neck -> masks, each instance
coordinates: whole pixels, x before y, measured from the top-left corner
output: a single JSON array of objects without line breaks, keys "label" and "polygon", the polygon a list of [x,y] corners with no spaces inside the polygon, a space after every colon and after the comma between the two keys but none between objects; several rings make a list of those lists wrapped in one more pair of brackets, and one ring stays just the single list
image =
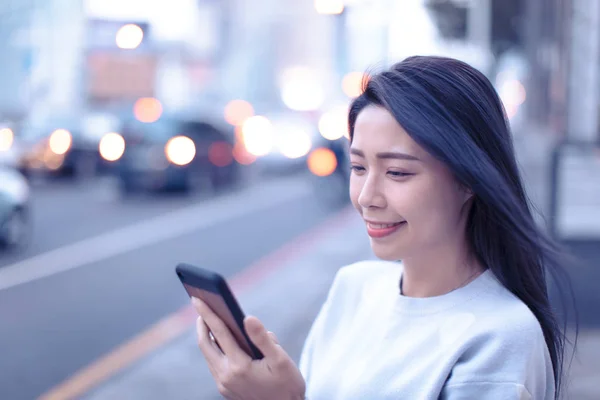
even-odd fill
[{"label": "neck", "polygon": [[446,245],[424,252],[418,256],[402,259],[403,267],[402,292],[404,296],[421,298],[439,296],[447,293],[467,284],[483,271],[482,267],[470,253],[467,246]]}]

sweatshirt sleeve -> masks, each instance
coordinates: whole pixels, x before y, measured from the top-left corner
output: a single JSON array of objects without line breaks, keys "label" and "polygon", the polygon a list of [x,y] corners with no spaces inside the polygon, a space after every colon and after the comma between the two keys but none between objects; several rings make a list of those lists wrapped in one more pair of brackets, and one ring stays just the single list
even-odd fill
[{"label": "sweatshirt sleeve", "polygon": [[521,384],[509,382],[481,382],[473,381],[471,382],[445,385],[440,398],[444,400],[470,400],[474,399],[485,400],[534,400],[531,394],[525,386]]},{"label": "sweatshirt sleeve", "polygon": [[496,326],[481,335],[476,335],[453,368],[451,373],[443,388],[441,398],[447,400],[479,399],[484,400],[528,400],[555,400],[555,385],[552,361],[541,329],[537,320],[524,313],[527,318],[514,319],[510,323]]}]

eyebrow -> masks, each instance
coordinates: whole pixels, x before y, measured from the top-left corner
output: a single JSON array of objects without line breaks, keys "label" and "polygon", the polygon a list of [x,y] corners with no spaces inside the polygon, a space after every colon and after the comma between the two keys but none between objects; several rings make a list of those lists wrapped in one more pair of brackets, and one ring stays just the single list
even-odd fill
[{"label": "eyebrow", "polygon": [[[380,159],[395,159],[404,160],[417,161],[421,161],[420,159],[414,156],[405,153],[395,152],[381,152],[376,154],[376,157]],[[364,152],[360,150],[355,148],[351,148],[350,153],[363,158],[365,157]]]}]

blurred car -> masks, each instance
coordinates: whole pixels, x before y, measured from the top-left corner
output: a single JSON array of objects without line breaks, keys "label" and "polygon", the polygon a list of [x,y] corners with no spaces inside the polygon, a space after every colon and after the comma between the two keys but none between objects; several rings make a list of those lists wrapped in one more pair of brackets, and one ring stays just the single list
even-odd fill
[{"label": "blurred car", "polygon": [[29,206],[30,190],[27,180],[17,170],[0,165],[0,248],[17,248],[25,245],[29,240],[31,233],[31,227]]},{"label": "blurred car", "polygon": [[145,123],[135,120],[129,120],[124,122],[120,133],[109,134],[101,139],[100,150],[102,157],[115,163],[115,169],[122,193],[129,193],[141,190],[157,190],[210,191],[232,185],[239,180],[241,165],[236,162],[233,156],[234,137],[233,130],[208,122],[163,115],[157,122]]},{"label": "blurred car", "polygon": [[19,166],[20,155],[22,151],[22,145],[18,137],[15,136],[15,129],[13,124],[5,122],[0,124],[0,166],[5,166],[14,168],[18,168]]},{"label": "blurred car", "polygon": [[96,174],[100,161],[98,149],[98,138],[85,136],[82,124],[82,120],[78,118],[54,118],[46,122],[33,124],[25,124],[19,133],[23,148],[20,155],[19,168],[24,175],[28,176],[34,174],[49,176],[63,176],[87,178]]}]

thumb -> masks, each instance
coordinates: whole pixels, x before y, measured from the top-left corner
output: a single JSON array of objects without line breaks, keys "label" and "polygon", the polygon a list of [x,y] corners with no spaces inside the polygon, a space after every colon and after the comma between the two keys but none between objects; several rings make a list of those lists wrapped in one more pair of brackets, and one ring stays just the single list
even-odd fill
[{"label": "thumb", "polygon": [[244,325],[250,339],[266,358],[272,359],[280,356],[281,351],[281,347],[275,343],[269,333],[258,318],[251,316],[245,318]]}]

